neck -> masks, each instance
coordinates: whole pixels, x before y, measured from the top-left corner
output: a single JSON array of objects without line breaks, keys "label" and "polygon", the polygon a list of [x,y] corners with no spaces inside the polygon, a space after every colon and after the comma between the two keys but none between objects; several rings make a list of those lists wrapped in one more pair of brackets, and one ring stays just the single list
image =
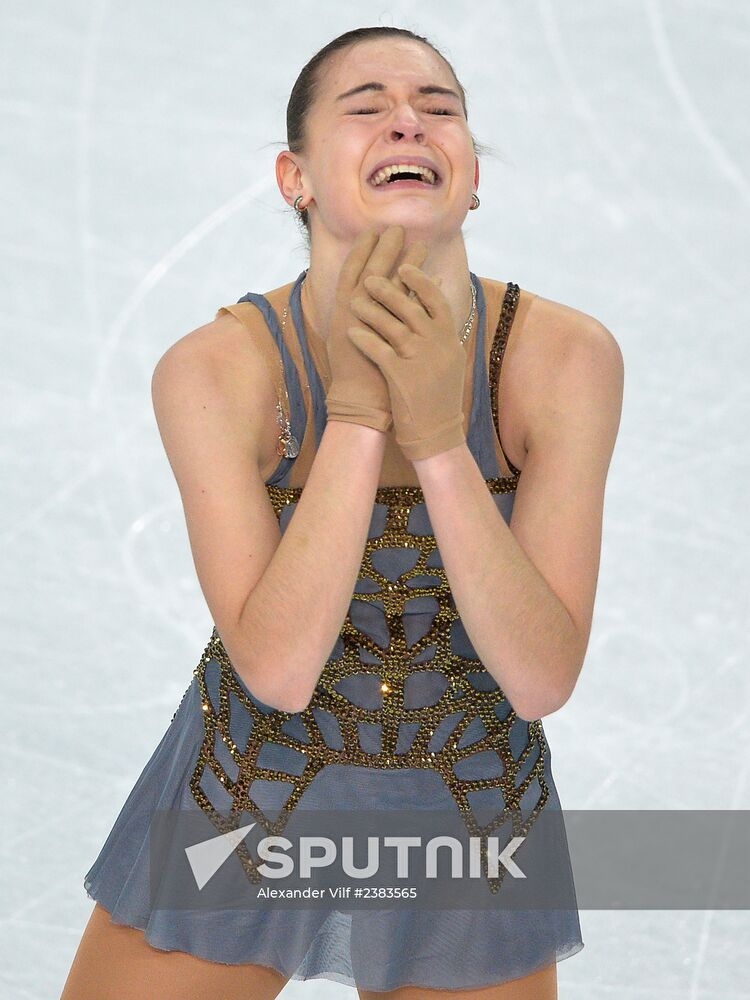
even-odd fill
[{"label": "neck", "polygon": [[[335,296],[341,267],[351,248],[351,243],[337,241],[328,233],[318,234],[312,242],[309,267],[302,288],[302,303],[305,314],[315,332],[321,340],[326,340],[335,303]],[[427,241],[429,250],[428,255],[420,267],[429,277],[441,277],[440,290],[449,303],[457,336],[461,334],[471,311],[472,295],[467,256],[462,236],[459,232],[451,241],[437,244]],[[400,261],[408,245],[421,236],[407,231]]]}]

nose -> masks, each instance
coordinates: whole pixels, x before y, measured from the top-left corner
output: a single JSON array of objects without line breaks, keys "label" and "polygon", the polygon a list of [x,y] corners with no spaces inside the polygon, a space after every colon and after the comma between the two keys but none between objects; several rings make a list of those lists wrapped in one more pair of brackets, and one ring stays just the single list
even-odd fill
[{"label": "nose", "polygon": [[403,107],[396,111],[392,125],[390,134],[390,138],[397,141],[403,138],[413,138],[423,142],[424,136],[423,125],[413,111]]}]

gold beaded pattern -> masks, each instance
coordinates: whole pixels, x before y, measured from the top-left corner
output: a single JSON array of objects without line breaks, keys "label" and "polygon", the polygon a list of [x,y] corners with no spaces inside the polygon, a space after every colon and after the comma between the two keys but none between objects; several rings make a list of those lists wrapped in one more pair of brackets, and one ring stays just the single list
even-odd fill
[{"label": "gold beaded pattern", "polygon": [[513,464],[505,453],[500,440],[498,405],[499,383],[501,366],[508,337],[520,298],[520,288],[516,283],[508,282],[502,305],[500,318],[491,349],[489,363],[489,374],[490,390],[493,425],[497,430],[498,440],[507,464],[516,477],[520,476],[520,471]]},{"label": "gold beaded pattern", "polygon": [[[381,768],[431,768],[442,776],[471,835],[488,836],[510,818],[514,836],[525,836],[548,799],[547,769],[548,749],[541,720],[527,722],[517,717],[508,699],[478,659],[461,656],[452,648],[452,625],[460,619],[433,535],[409,530],[411,511],[425,503],[421,488],[414,486],[386,486],[377,488],[375,502],[386,510],[383,532],[367,539],[357,581],[367,582],[366,592],[357,590],[352,601],[377,602],[383,612],[390,640],[384,647],[352,620],[352,602],[339,634],[344,653],[326,662],[307,709],[295,714],[260,706],[246,694],[215,626],[195,672],[201,692],[205,736],[189,783],[194,799],[224,833],[239,826],[242,813],[249,813],[270,835],[281,833],[291,812],[322,768],[332,763]],[[408,644],[403,620],[407,602],[424,597],[433,598],[438,608],[426,632],[414,643]],[[407,707],[406,684],[418,673],[439,671],[445,683],[442,695],[423,707]],[[279,819],[270,820],[252,797],[254,781],[280,781],[292,788]],[[419,553],[413,565],[394,580],[379,572],[372,558],[380,549],[407,548]],[[259,753],[270,744],[289,748],[307,758],[301,774],[259,766]],[[342,681],[358,676],[379,679],[380,706],[365,707],[339,689]],[[470,803],[471,792],[498,791],[504,806],[488,824],[479,824]],[[487,750],[500,766],[496,775],[482,778],[458,777],[462,763]],[[232,799],[231,816],[222,816],[204,789],[201,779],[208,768]],[[278,519],[286,507],[297,504],[304,487],[265,486]],[[504,307],[514,294],[509,287],[492,349],[496,375],[513,313]],[[231,712],[245,712],[250,723],[247,744],[239,747],[231,735]],[[319,724],[321,710],[336,719],[341,735],[341,746],[330,746]],[[513,476],[484,479],[492,495],[515,492],[519,470]],[[360,724],[376,725],[380,738],[380,752],[365,751],[360,740]],[[236,849],[248,878],[257,883],[261,878],[243,841]],[[218,705],[212,701],[205,673],[212,661],[219,667]],[[538,797],[526,820],[522,817],[521,800],[532,787]],[[284,728],[293,715],[304,725],[305,739]],[[464,744],[462,734],[478,725],[484,734]],[[498,878],[486,877],[492,892],[499,890],[505,871],[501,868]],[[221,743],[225,761],[231,757],[231,774],[216,757],[217,743]],[[448,721],[450,729],[441,746],[433,734]],[[376,662],[363,662],[360,651],[367,651]],[[497,427],[495,391],[493,413]]]}]

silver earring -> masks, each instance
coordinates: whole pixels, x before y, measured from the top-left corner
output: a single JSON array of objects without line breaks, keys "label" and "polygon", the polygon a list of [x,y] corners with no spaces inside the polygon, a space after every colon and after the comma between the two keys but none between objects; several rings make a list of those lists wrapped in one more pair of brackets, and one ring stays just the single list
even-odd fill
[{"label": "silver earring", "polygon": [[304,195],[299,195],[294,201],[294,206],[293,204],[294,209],[301,213],[301,212],[306,211],[306,208],[299,209],[298,204],[300,202]]},{"label": "silver earring", "polygon": [[474,210],[478,208],[480,204],[480,199],[476,193],[472,193],[472,199],[474,203],[470,206],[470,210]]}]

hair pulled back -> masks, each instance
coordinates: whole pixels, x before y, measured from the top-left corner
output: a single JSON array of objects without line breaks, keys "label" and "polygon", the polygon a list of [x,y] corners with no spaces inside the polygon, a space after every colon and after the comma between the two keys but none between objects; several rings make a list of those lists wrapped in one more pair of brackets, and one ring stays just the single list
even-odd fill
[{"label": "hair pulled back", "polygon": [[[434,44],[426,38],[407,29],[391,26],[373,26],[350,30],[334,39],[318,51],[302,69],[292,89],[286,110],[287,144],[290,152],[304,154],[306,138],[305,130],[308,114],[315,100],[326,65],[333,54],[361,41],[384,37],[407,38],[427,45],[444,61],[451,71],[458,86],[464,113],[468,121],[465,91],[450,63]],[[293,212],[300,222],[308,250],[310,249],[310,226],[307,209]],[[479,156],[480,148],[472,135],[475,154]]]}]

